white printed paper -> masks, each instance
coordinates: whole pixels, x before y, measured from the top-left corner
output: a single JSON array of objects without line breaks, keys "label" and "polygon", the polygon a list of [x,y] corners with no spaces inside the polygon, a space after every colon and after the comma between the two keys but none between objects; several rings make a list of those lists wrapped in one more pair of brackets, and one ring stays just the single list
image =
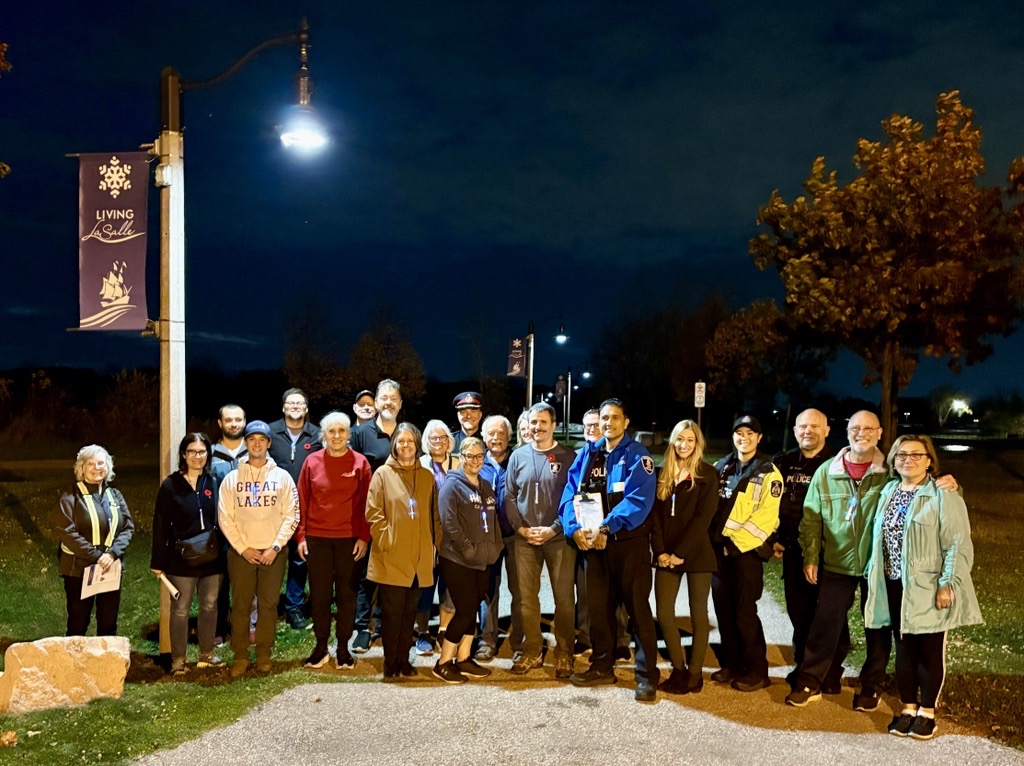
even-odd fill
[{"label": "white printed paper", "polygon": [[596,533],[604,518],[601,496],[596,494],[575,495],[573,502],[577,521],[582,528]]},{"label": "white printed paper", "polygon": [[101,593],[114,591],[119,589],[121,585],[122,567],[120,559],[115,559],[105,573],[97,563],[86,568],[83,574],[81,599],[86,599]]}]

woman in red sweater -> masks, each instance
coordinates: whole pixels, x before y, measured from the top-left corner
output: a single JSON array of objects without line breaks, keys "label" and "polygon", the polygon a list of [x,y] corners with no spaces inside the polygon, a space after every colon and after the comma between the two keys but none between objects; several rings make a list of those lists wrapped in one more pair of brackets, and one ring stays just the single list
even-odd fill
[{"label": "woman in red sweater", "polygon": [[365,515],[366,500],[371,476],[370,466],[365,456],[348,448],[350,421],[346,414],[334,411],[326,415],[320,423],[321,437],[325,450],[310,454],[303,463],[298,482],[300,520],[296,535],[299,555],[307,561],[311,609],[316,646],[303,665],[318,669],[329,661],[328,643],[330,635],[331,603],[337,601],[336,634],[337,642],[336,665],[338,669],[354,668],[354,660],[347,647],[354,625],[356,594],[360,578],[357,562],[366,555],[370,534]]}]

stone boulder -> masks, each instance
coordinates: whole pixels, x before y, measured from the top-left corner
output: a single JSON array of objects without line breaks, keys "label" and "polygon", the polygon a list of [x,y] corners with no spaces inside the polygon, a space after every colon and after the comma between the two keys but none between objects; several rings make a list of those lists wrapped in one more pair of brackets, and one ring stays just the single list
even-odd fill
[{"label": "stone boulder", "polygon": [[119,698],[122,694],[130,659],[130,643],[127,637],[109,636],[105,637],[53,637],[30,642],[12,644],[5,653],[5,671],[0,677],[0,713],[16,714],[59,707],[79,706],[99,697]]}]

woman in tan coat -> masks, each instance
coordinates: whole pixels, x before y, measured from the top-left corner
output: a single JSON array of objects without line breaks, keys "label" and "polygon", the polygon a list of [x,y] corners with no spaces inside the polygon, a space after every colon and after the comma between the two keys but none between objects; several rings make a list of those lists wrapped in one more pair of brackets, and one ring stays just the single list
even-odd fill
[{"label": "woman in tan coat", "polygon": [[417,428],[407,422],[397,425],[391,441],[391,456],[374,474],[370,484],[366,510],[372,541],[368,566],[368,579],[378,584],[382,615],[381,637],[384,654],[383,680],[390,681],[403,676],[414,676],[415,672],[408,658],[412,643],[412,629],[420,588],[433,584],[435,555],[441,537],[436,484],[430,470],[417,461],[421,436]]}]

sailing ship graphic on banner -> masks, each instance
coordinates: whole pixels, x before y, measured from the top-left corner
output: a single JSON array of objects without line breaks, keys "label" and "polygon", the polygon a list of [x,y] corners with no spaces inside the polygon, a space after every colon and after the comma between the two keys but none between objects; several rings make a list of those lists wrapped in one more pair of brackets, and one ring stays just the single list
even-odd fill
[{"label": "sailing ship graphic on banner", "polygon": [[123,261],[115,261],[111,266],[110,270],[102,279],[102,285],[99,292],[102,310],[91,316],[81,318],[80,325],[81,329],[89,329],[107,327],[129,311],[138,307],[131,303],[131,295],[132,285],[126,284],[124,274],[127,264]]},{"label": "sailing ship graphic on banner", "polygon": [[[80,330],[143,330],[147,323],[145,288],[147,201],[147,186],[145,182],[148,155],[144,152],[80,155],[80,222],[79,237],[80,283]],[[141,285],[133,293],[134,285]]]}]

